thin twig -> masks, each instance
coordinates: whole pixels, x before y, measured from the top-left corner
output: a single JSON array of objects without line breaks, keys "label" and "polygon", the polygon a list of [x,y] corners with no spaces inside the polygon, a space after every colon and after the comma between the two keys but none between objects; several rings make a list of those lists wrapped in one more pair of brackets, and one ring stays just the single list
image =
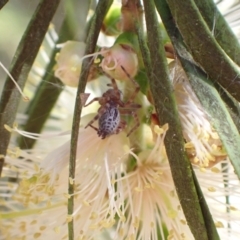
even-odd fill
[{"label": "thin twig", "polygon": [[[83,61],[82,66],[82,72],[81,72],[79,84],[76,97],[75,105],[73,122],[71,140],[71,146],[69,164],[69,177],[68,192],[69,196],[68,203],[68,213],[70,220],[68,223],[68,240],[74,240],[74,221],[73,217],[74,207],[74,189],[75,169],[76,161],[77,145],[81,115],[83,105],[81,101],[81,94],[84,93],[92,61],[92,58],[88,58]],[[85,55],[92,54],[95,50],[96,45],[98,37],[102,24],[104,17],[112,3],[112,0],[100,0],[97,6],[94,17],[92,19],[91,25],[88,37],[86,42],[87,42],[86,48]],[[78,150],[81,151],[81,149]]]}]

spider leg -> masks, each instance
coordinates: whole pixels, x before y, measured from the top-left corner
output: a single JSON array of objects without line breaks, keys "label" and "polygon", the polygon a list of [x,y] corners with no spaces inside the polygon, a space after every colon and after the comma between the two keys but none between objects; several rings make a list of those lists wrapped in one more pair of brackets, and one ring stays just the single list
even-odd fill
[{"label": "spider leg", "polygon": [[84,127],[87,128],[89,126],[96,130],[97,129],[98,131],[98,129],[91,125],[99,118],[100,115],[98,114]]},{"label": "spider leg", "polygon": [[139,85],[129,74],[122,65],[121,67],[122,69],[128,77],[136,87],[135,90],[132,95],[129,99],[125,104],[127,104],[132,103],[135,98],[140,90],[140,86]]},{"label": "spider leg", "polygon": [[135,124],[127,134],[127,137],[129,137],[131,133],[135,131],[140,125],[140,122],[137,114],[134,110],[134,112],[132,112],[132,115],[135,121]]},{"label": "spider leg", "polygon": [[135,103],[131,103],[125,104],[124,102],[124,106],[121,108],[126,109],[124,108],[131,110],[129,109],[136,110],[142,107],[142,105],[140,104]]},{"label": "spider leg", "polygon": [[135,120],[135,124],[130,130],[127,134],[127,137],[133,132],[140,126],[140,122],[138,116],[136,112],[137,108],[133,109],[119,109],[120,113],[123,115],[129,115],[133,116],[134,120]]},{"label": "spider leg", "polygon": [[102,99],[102,97],[96,97],[92,99],[89,103],[84,106],[85,107],[89,106],[90,104],[96,101],[101,101]]},{"label": "spider leg", "polygon": [[119,91],[119,89],[117,85],[116,80],[114,78],[110,77],[111,81],[111,85],[115,90]]},{"label": "spider leg", "polygon": [[123,120],[121,120],[118,127],[116,131],[116,135],[117,134],[123,130],[124,130],[127,124],[127,122]]},{"label": "spider leg", "polygon": [[[118,87],[115,79],[111,78],[112,83],[105,84],[109,87],[113,87],[115,90],[119,90],[119,88]],[[113,82],[114,82],[114,83],[113,84]]]},{"label": "spider leg", "polygon": [[104,73],[107,77],[111,79],[111,83],[110,83],[106,85],[112,87],[116,90],[119,90],[115,79],[110,76],[110,75],[105,72]]},{"label": "spider leg", "polygon": [[[87,125],[89,126],[98,132],[99,129],[90,124],[91,125]],[[86,125],[85,129],[87,127]]]}]

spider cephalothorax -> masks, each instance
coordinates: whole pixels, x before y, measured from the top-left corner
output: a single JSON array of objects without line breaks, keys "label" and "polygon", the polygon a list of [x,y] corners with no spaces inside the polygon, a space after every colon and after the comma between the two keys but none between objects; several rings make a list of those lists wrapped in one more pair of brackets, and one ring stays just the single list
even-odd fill
[{"label": "spider cephalothorax", "polygon": [[[121,92],[118,88],[115,79],[111,78],[111,84],[107,84],[107,86],[111,86],[112,88],[106,91],[101,97],[97,97],[90,101],[86,106],[90,105],[93,101],[99,101],[100,107],[98,110],[98,114],[87,124],[85,128],[89,126],[96,130],[99,136],[103,139],[108,136],[112,134],[117,134],[126,127],[126,121],[121,119],[121,114],[128,115],[132,115],[136,122],[132,129],[128,132],[127,137],[139,126],[139,120],[135,110],[140,109],[141,105],[133,103],[133,101],[140,89],[139,85],[126,73],[129,77],[136,87],[132,95],[127,102],[123,102],[121,98]],[[99,126],[98,128],[92,126],[93,122],[98,120]],[[122,68],[124,72],[126,72],[124,68]]]}]

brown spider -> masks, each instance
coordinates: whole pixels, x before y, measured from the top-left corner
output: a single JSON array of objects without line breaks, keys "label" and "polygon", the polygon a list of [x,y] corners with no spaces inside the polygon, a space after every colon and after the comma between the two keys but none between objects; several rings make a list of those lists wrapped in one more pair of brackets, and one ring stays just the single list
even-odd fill
[{"label": "brown spider", "polygon": [[[111,84],[106,84],[112,88],[106,91],[101,97],[97,97],[91,100],[85,107],[89,105],[95,101],[99,101],[100,107],[98,110],[98,114],[87,124],[85,128],[89,126],[96,130],[99,136],[103,139],[110,135],[118,133],[126,127],[127,122],[121,119],[121,115],[132,115],[136,122],[132,128],[127,134],[128,137],[140,124],[136,111],[137,109],[141,108],[141,105],[133,102],[136,96],[140,89],[138,83],[133,79],[130,76],[123,67],[121,67],[126,74],[136,87],[134,91],[128,101],[124,103],[121,99],[121,92],[118,88],[117,84],[114,78],[111,78]],[[99,128],[97,128],[92,125],[97,119],[98,121]]]}]

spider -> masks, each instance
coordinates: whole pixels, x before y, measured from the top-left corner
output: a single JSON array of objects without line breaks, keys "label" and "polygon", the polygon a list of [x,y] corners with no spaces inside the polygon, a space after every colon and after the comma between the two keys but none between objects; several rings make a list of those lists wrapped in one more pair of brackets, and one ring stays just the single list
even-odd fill
[{"label": "spider", "polygon": [[[98,114],[84,127],[86,128],[89,126],[96,130],[99,136],[103,139],[112,134],[117,134],[125,128],[127,124],[124,120],[121,119],[121,115],[132,115],[135,120],[135,124],[130,130],[127,134],[127,137],[134,131],[137,129],[140,124],[136,111],[141,107],[141,105],[133,102],[136,96],[140,89],[138,83],[133,79],[130,76],[122,66],[121,67],[122,69],[133,83],[136,87],[135,90],[127,102],[123,102],[121,99],[122,94],[118,87],[115,79],[110,77],[111,79],[111,83],[106,85],[113,88],[106,91],[101,97],[97,97],[91,100],[85,107],[89,105],[95,101],[99,101],[100,107],[98,110]],[[99,128],[97,128],[92,125],[97,119],[98,121]]]}]

